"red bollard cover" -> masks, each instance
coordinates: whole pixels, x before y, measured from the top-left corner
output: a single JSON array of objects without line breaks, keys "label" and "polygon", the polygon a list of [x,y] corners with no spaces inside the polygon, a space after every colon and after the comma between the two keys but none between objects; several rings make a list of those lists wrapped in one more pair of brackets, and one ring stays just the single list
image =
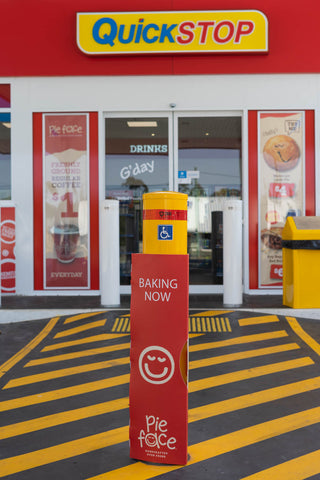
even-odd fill
[{"label": "red bollard cover", "polygon": [[131,328],[131,348],[130,357],[131,363],[130,386],[130,457],[151,462],[183,465],[187,464],[188,424],[188,397],[187,376],[188,352],[188,278],[189,272],[187,255],[133,254],[132,261]]}]

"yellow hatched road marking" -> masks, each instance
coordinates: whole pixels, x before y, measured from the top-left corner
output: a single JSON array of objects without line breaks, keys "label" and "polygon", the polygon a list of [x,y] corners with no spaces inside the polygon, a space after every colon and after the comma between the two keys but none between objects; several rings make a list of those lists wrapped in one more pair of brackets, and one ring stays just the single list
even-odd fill
[{"label": "yellow hatched road marking", "polygon": [[124,332],[122,333],[130,332],[130,319],[126,317],[118,317],[116,319],[112,329],[113,332]]},{"label": "yellow hatched road marking", "polygon": [[239,324],[240,326],[257,325],[264,324],[268,323],[279,322],[279,318],[275,315],[265,315],[267,316],[259,317],[253,317],[249,318],[239,319]]},{"label": "yellow hatched road marking", "polygon": [[129,374],[113,377],[102,380],[80,384],[75,386],[58,389],[46,392],[42,392],[18,398],[11,399],[0,402],[0,412],[43,403],[61,399],[92,392],[109,388],[114,386],[123,385],[129,382],[130,376]]},{"label": "yellow hatched road marking", "polygon": [[201,319],[202,327],[202,331],[205,332],[207,331],[206,326],[205,319],[203,316]]},{"label": "yellow hatched road marking", "polygon": [[230,322],[228,317],[226,317],[225,320],[227,330],[230,332],[232,331],[231,328]]},{"label": "yellow hatched road marking", "polygon": [[[128,384],[130,377],[129,373],[124,375],[118,376],[94,382],[90,382],[74,386],[36,394],[0,402],[0,412],[23,407],[47,402],[59,399],[66,398],[107,388],[118,385]],[[297,368],[313,364],[312,359],[304,359],[274,364],[264,367],[257,367],[253,369],[245,370],[200,380],[189,383],[189,392],[198,391],[202,389],[211,388],[212,386],[225,384],[243,380],[277,372],[283,371],[287,369]]]},{"label": "yellow hatched road marking", "polygon": [[119,331],[126,332],[130,332],[130,314],[126,314],[116,318],[113,326],[111,330],[113,332],[121,332]]},{"label": "yellow hatched road marking", "polygon": [[[188,462],[188,466],[228,452],[308,426],[320,422],[320,407],[307,410],[272,420],[229,433],[191,446],[187,449],[192,459]],[[20,472],[89,452],[127,441],[129,434],[128,426],[109,431],[32,452],[0,460],[0,477]],[[136,462],[128,466],[93,477],[87,480],[127,479],[148,479],[181,468],[181,466],[159,466],[151,465],[140,462]]]},{"label": "yellow hatched road marking", "polygon": [[128,408],[129,406],[129,398],[120,398],[115,400],[67,411],[62,412],[18,423],[0,427],[0,439],[4,439],[56,426],[95,416]]},{"label": "yellow hatched road marking", "polygon": [[92,349],[53,356],[33,360],[27,363],[25,367],[40,365],[62,361],[71,360],[77,358],[87,357],[89,356],[98,355],[104,353],[119,351],[131,348],[130,347],[130,343],[123,343],[125,344],[120,344]]},{"label": "yellow hatched road marking", "polygon": [[212,365],[215,365],[228,362],[257,357],[260,356],[273,354],[292,350],[301,348],[295,343],[291,343],[289,344],[281,345],[277,346],[258,349],[251,350],[218,356],[213,357],[199,360],[191,361],[189,364],[189,369],[191,370],[196,368],[200,368]]},{"label": "yellow hatched road marking", "polygon": [[125,318],[124,320],[124,324],[123,329],[124,332],[128,330],[127,329],[130,323],[129,318]]},{"label": "yellow hatched road marking", "polygon": [[81,339],[64,342],[61,342],[49,345],[45,347],[41,350],[41,352],[45,352],[59,349],[63,348],[67,348],[71,346],[75,346],[84,344],[114,339],[118,338],[122,338],[125,337],[121,334],[102,334],[98,335],[87,337]]},{"label": "yellow hatched road marking", "polygon": [[0,377],[4,375],[7,372],[23,358],[43,340],[52,330],[58,321],[60,317],[53,317],[48,323],[40,333],[30,342],[22,349],[16,354],[7,361],[0,366]]},{"label": "yellow hatched road marking", "polygon": [[215,318],[215,319],[218,332],[221,332],[221,328],[220,321],[218,317]]},{"label": "yellow hatched road marking", "polygon": [[267,480],[274,479],[297,480],[303,480],[320,473],[320,450],[318,450],[308,454],[295,458],[280,464],[257,473],[243,478],[242,480]]},{"label": "yellow hatched road marking", "polygon": [[291,317],[286,317],[287,320],[294,331],[309,347],[317,353],[317,355],[320,355],[320,347],[319,343],[314,340],[310,335],[305,332],[295,318]]},{"label": "yellow hatched road marking", "polygon": [[61,338],[72,335],[92,329],[104,326],[107,320],[105,318],[104,320],[100,320],[95,322],[91,322],[81,326],[66,330],[57,333],[54,338]]},{"label": "yellow hatched road marking", "polygon": [[307,357],[303,357],[305,358],[291,360],[252,368],[206,378],[190,382],[189,383],[189,393],[218,386],[224,385],[235,382],[246,380],[257,377],[284,371],[291,369],[308,366],[314,364],[311,358]]},{"label": "yellow hatched road marking", "polygon": [[125,426],[120,428],[75,440],[39,450],[5,459],[0,461],[0,477],[20,472],[58,461],[76,456],[123,442],[128,438],[129,432],[129,427]]},{"label": "yellow hatched road marking", "polygon": [[80,314],[73,316],[67,318],[64,322],[64,324],[67,324],[72,323],[76,321],[91,317],[97,315],[102,314],[107,312],[105,311],[99,311],[95,312],[92,312],[88,313]]},{"label": "yellow hatched road marking", "polygon": [[226,319],[222,318],[221,317],[222,329],[225,333],[227,331],[226,322],[225,324],[225,320]]},{"label": "yellow hatched road marking", "polygon": [[232,331],[229,319],[226,317],[198,317],[194,316],[189,318],[189,332],[200,332],[204,333],[209,332],[230,332]]},{"label": "yellow hatched road marking", "polygon": [[121,331],[122,329],[122,327],[124,319],[122,316],[120,319],[119,328],[118,326],[118,331]]},{"label": "yellow hatched road marking", "polygon": [[[189,423],[205,419],[210,417],[219,415],[246,408],[253,406],[262,404],[291,396],[296,395],[318,389],[320,388],[320,377],[316,377],[314,378],[305,380],[263,390],[217,402],[194,408],[189,410],[188,417]],[[281,477],[272,477],[276,479]]]},{"label": "yellow hatched road marking", "polygon": [[[315,378],[297,382],[256,392],[194,408],[189,410],[188,415],[188,422],[190,423],[226,413],[273,401],[280,399],[314,390],[320,388],[320,376]],[[129,408],[129,397],[124,397],[115,400],[77,409],[62,412],[27,421],[5,426],[0,428],[0,439],[3,439],[36,431],[54,426],[72,422],[81,419],[123,409]]]},{"label": "yellow hatched road marking", "polygon": [[228,346],[261,341],[285,337],[289,334],[285,331],[276,331],[274,332],[270,332],[252,335],[241,336],[225,340],[205,343],[190,346],[189,351],[192,352],[204,350],[208,349],[212,349],[224,347]]},{"label": "yellow hatched road marking", "polygon": [[208,317],[206,317],[206,323],[208,332],[211,332],[212,331],[211,326],[210,318]]},{"label": "yellow hatched road marking", "polygon": [[199,317],[203,316],[212,317],[222,315],[227,313],[231,313],[234,311],[232,310],[213,310],[215,311],[209,310],[211,311],[205,311],[198,313],[193,314],[192,316],[195,317]]},{"label": "yellow hatched road marking", "polygon": [[116,318],[114,324],[112,328],[112,332],[118,331],[118,328],[119,318]]},{"label": "yellow hatched road marking", "polygon": [[196,330],[196,319],[194,318],[192,318],[192,331],[195,332]]},{"label": "yellow hatched road marking", "polygon": [[4,389],[12,388],[24,385],[27,385],[40,382],[64,377],[103,369],[123,365],[130,364],[130,357],[124,357],[111,360],[89,364],[46,372],[17,378],[9,381],[3,388]]},{"label": "yellow hatched road marking", "polygon": [[[250,445],[308,426],[320,422],[320,407],[316,407],[305,411],[293,414],[248,427],[217,437],[210,439],[188,447],[188,452],[190,456],[190,460],[187,465],[193,465],[198,463]],[[182,466],[154,465],[138,461],[127,466],[102,474],[86,479],[89,480],[146,480],[183,468]],[[288,478],[284,477],[269,476],[268,479],[273,478]]]},{"label": "yellow hatched road marking", "polygon": [[213,318],[211,318],[212,331],[215,332],[217,331],[216,326],[215,319]]}]

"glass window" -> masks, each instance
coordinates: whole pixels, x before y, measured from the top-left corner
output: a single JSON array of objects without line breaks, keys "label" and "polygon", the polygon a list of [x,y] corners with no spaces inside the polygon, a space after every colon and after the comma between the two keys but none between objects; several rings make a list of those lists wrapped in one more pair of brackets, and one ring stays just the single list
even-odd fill
[{"label": "glass window", "polygon": [[10,108],[11,106],[11,98],[10,85],[8,84],[0,84],[0,108]]}]

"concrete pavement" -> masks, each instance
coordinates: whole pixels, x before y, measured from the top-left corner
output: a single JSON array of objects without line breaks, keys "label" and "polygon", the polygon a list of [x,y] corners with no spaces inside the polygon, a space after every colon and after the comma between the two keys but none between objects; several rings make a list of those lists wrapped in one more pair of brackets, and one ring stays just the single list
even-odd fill
[{"label": "concrete pavement", "polygon": [[[102,310],[108,311],[109,310],[123,310],[123,308],[109,309],[100,308],[80,309],[4,309],[0,308],[0,324],[5,323],[10,323],[27,321],[48,318],[56,316],[73,315],[80,313],[85,313],[98,312]],[[320,320],[320,309],[307,309],[277,308],[252,308],[242,307],[235,310],[254,312],[296,317]],[[204,308],[191,308],[190,310],[198,311],[199,310],[204,310]],[[215,310],[226,310],[222,307],[218,308],[214,307]]]}]

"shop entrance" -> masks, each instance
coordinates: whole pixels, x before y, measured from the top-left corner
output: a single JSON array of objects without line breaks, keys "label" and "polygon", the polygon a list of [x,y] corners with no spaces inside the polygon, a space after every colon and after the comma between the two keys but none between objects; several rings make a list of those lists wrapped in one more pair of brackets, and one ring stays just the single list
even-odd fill
[{"label": "shop entrance", "polygon": [[105,197],[118,199],[120,203],[120,276],[123,294],[130,290],[124,286],[130,286],[131,253],[142,252],[142,195],[147,192],[172,190],[188,194],[188,250],[190,261],[190,293],[213,293],[221,291],[223,280],[222,247],[223,232],[222,213],[223,203],[226,197],[234,197],[241,198],[242,192],[241,157],[241,116],[237,114],[207,114],[176,113],[145,116],[134,115],[108,115],[105,119]]}]

